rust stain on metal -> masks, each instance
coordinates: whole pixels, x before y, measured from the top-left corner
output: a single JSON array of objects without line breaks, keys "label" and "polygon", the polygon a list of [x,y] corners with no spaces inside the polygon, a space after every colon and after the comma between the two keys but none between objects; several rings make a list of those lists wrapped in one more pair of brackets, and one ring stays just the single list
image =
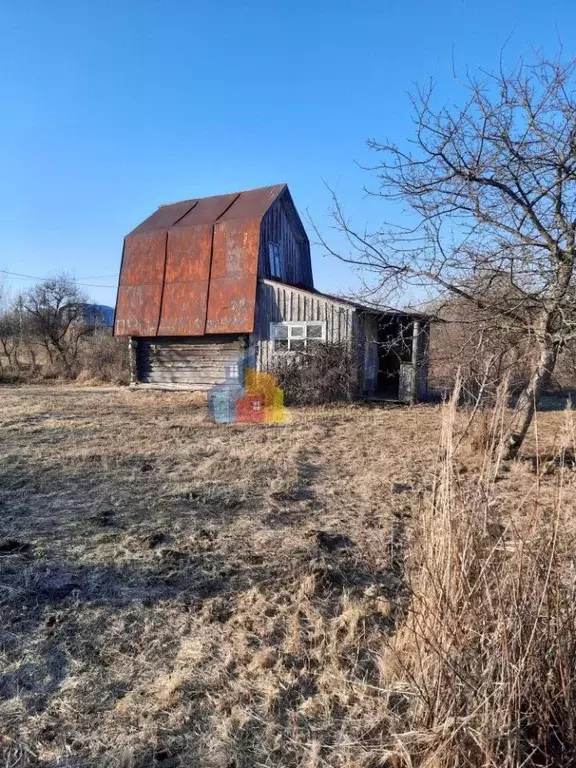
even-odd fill
[{"label": "rust stain on metal", "polygon": [[238,192],[230,194],[221,195],[200,199],[196,205],[173,226],[178,227],[184,227],[195,226],[201,224],[208,224],[213,225],[220,217],[235,201],[239,196]]},{"label": "rust stain on metal", "polygon": [[205,325],[207,294],[207,283],[197,282],[185,282],[166,285],[164,292],[162,304],[162,314],[158,334],[164,336],[196,336],[204,334]]},{"label": "rust stain on metal", "polygon": [[162,230],[149,230],[130,235],[126,238],[124,260],[120,277],[120,286],[129,285],[148,284],[162,281],[164,268],[166,240],[166,232]]},{"label": "rust stain on metal", "polygon": [[165,279],[167,284],[171,283],[200,280],[207,281],[209,276],[210,270],[212,239],[212,226],[207,224],[184,228],[176,227],[169,230],[168,235],[166,269]]},{"label": "rust stain on metal", "polygon": [[180,219],[197,205],[198,200],[190,200],[168,205],[160,206],[154,213],[134,229],[130,234],[153,229],[167,229],[172,226]]},{"label": "rust stain on metal", "polygon": [[223,277],[211,281],[210,290],[210,296],[206,324],[206,333],[210,334],[225,333],[249,333],[253,330],[256,286],[256,277],[251,275],[237,275],[229,277]]},{"label": "rust stain on metal", "polygon": [[260,219],[224,219],[217,223],[214,229],[213,256],[208,308],[206,322],[206,333],[225,333],[229,327],[240,334],[253,331],[260,232]]},{"label": "rust stain on metal", "polygon": [[286,185],[278,185],[250,190],[240,193],[234,205],[222,216],[220,220],[225,221],[231,219],[237,219],[260,220],[271,204],[286,187]]},{"label": "rust stain on metal", "polygon": [[116,314],[115,334],[120,335],[147,336],[156,335],[162,290],[162,283],[148,285],[131,285],[123,286],[119,292]]},{"label": "rust stain on metal", "polygon": [[210,270],[212,239],[212,227],[209,223],[190,227],[174,227],[168,231],[167,256],[161,318],[158,333],[162,335],[202,335],[204,331]]},{"label": "rust stain on metal", "polygon": [[177,203],[161,207],[126,237],[116,312],[115,334],[120,335],[149,336],[189,336],[209,334],[246,333],[253,331],[261,221],[270,204],[285,190],[285,184],[271,187]]},{"label": "rust stain on metal", "polygon": [[129,235],[126,239],[117,301],[115,331],[119,335],[132,335],[145,336],[155,334],[158,324],[163,284],[166,243],[166,230],[145,230]]},{"label": "rust stain on metal", "polygon": [[212,266],[211,278],[217,278],[242,274],[256,274],[258,265],[258,254],[260,234],[260,221],[252,219],[242,220],[224,220],[215,224],[214,231]]}]

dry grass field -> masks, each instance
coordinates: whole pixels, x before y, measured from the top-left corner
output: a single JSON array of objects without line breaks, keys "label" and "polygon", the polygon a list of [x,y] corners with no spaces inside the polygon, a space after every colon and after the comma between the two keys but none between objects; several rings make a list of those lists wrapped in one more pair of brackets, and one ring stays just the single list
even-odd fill
[{"label": "dry grass field", "polygon": [[[403,621],[411,599],[405,570],[422,510],[429,507],[437,479],[441,410],[440,406],[395,407],[352,406],[292,411],[290,422],[280,425],[214,425],[192,394],[88,388],[30,386],[0,389],[0,766],[62,766],[247,768],[254,766],[327,766],[367,768],[401,765],[391,752],[392,728],[407,706],[409,684],[390,683],[388,643]],[[566,437],[563,412],[542,413],[522,459],[491,477],[491,510],[529,515],[535,487],[543,515],[555,508],[559,485],[556,471],[540,471],[530,456],[551,451]],[[472,494],[483,461],[463,445],[453,471],[462,492]],[[572,473],[562,472],[562,494],[569,509],[575,496]]]}]

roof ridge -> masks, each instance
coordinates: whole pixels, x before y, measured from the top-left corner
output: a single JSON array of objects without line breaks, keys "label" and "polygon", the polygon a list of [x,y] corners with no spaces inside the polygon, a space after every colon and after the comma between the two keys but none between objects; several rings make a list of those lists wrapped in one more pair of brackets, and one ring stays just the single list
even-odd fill
[{"label": "roof ridge", "polygon": [[266,185],[259,187],[220,193],[206,196],[180,200],[166,203],[162,203],[158,205],[158,209],[175,205],[209,199],[213,197],[221,197],[229,195],[240,195],[248,193],[256,192],[268,189],[287,187],[287,182],[281,182],[276,184]]}]

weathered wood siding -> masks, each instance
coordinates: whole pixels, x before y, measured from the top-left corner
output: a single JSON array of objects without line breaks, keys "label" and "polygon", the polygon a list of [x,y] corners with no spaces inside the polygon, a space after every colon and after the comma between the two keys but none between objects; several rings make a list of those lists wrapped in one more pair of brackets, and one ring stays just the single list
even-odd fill
[{"label": "weathered wood siding", "polygon": [[238,375],[238,362],[244,348],[244,337],[232,336],[205,336],[201,337],[159,337],[138,339],[135,352],[138,383],[201,390],[207,390],[234,374]]},{"label": "weathered wood siding", "polygon": [[371,395],[376,391],[378,378],[379,362],[378,327],[378,319],[376,315],[370,314],[365,314],[362,316],[363,324],[363,337],[362,341],[363,355],[363,388],[364,394]]},{"label": "weathered wood siding", "polygon": [[[260,233],[259,266],[258,273],[260,278],[276,279],[289,284],[309,289],[313,289],[313,281],[309,240],[287,189],[281,196],[277,198],[263,217]],[[281,260],[281,274],[276,276],[271,273],[269,258],[269,243],[275,243],[280,246]]]},{"label": "weathered wood siding", "polygon": [[417,330],[416,343],[416,371],[415,394],[416,400],[423,401],[427,399],[428,393],[429,344],[430,330],[430,322],[426,320],[417,320],[415,323],[415,330]]},{"label": "weathered wood siding", "polygon": [[317,321],[325,324],[327,343],[349,342],[353,345],[359,331],[357,312],[353,306],[284,284],[262,280],[258,282],[255,325],[252,341],[256,347],[258,368],[267,371],[274,363],[274,344],[270,332],[270,324],[280,322]]}]

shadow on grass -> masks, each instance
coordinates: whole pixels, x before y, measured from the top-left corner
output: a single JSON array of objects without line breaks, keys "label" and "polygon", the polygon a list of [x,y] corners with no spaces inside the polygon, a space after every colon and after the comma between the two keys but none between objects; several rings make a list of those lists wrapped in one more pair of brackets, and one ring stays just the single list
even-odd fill
[{"label": "shadow on grass", "polygon": [[566,390],[568,391],[546,393],[542,397],[538,409],[539,412],[565,411],[569,404],[576,405],[576,390]]},{"label": "shadow on grass", "polygon": [[[91,638],[86,626],[76,626],[77,617],[90,606],[87,616],[100,616],[98,609],[105,609],[109,617],[121,609],[132,607],[147,610],[166,601],[175,601],[183,612],[198,609],[207,598],[213,597],[229,586],[227,579],[217,573],[222,562],[211,562],[209,572],[199,558],[164,548],[159,552],[156,564],[116,564],[98,565],[75,563],[56,563],[45,559],[34,561],[24,555],[0,557],[0,609],[2,616],[0,644],[7,670],[12,666],[13,670],[0,675],[0,701],[18,696],[31,714],[43,711],[67,675],[70,653],[80,643],[88,648]],[[246,573],[243,582],[249,584],[250,576]],[[31,654],[34,661],[22,660]]]},{"label": "shadow on grass", "polygon": [[[197,479],[187,498],[167,495],[162,486],[166,477],[156,470],[155,459],[136,458],[123,460],[107,469],[99,455],[71,466],[59,466],[57,454],[47,459],[24,457],[0,466],[0,485],[3,501],[0,537],[13,537],[31,545],[29,551],[0,556],[0,646],[6,663],[0,678],[0,700],[18,699],[28,720],[45,717],[56,734],[61,726],[63,736],[40,732],[28,742],[32,749],[60,738],[73,753],[57,759],[15,764],[73,768],[93,766],[144,768],[207,765],[199,747],[191,743],[189,722],[171,730],[152,748],[142,743],[127,760],[125,752],[106,746],[101,756],[87,755],[91,717],[95,723],[102,709],[113,707],[99,675],[108,676],[109,656],[105,647],[108,627],[117,621],[114,653],[135,659],[146,652],[145,644],[154,633],[144,633],[145,625],[162,625],[162,660],[175,658],[181,640],[172,629],[189,614],[210,610],[214,621],[224,625],[233,615],[243,593],[255,587],[272,596],[284,590],[288,601],[305,575],[314,574],[317,584],[315,604],[330,619],[337,615],[342,594],[360,596],[374,586],[395,605],[403,606],[403,531],[399,524],[393,531],[383,565],[371,561],[345,532],[292,545],[288,537],[278,533],[279,548],[260,549],[259,538],[224,542],[229,524],[239,515],[253,516],[255,526],[274,528],[263,509],[261,488],[245,496],[241,487],[219,485],[216,477]],[[69,675],[76,686],[78,665],[89,667],[98,700],[90,714],[79,714],[80,746],[66,732],[67,713],[59,714],[60,694]],[[315,504],[314,483],[320,471],[306,450],[297,455],[297,471],[274,500],[285,513]],[[394,631],[399,612],[371,617],[367,619],[386,632]],[[194,699],[210,701],[211,690],[194,688]],[[285,718],[296,710],[297,697],[285,700]],[[195,712],[197,731],[207,710]],[[366,653],[366,680],[372,673],[372,662]],[[264,741],[264,724],[255,737]],[[84,708],[80,690],[75,701]],[[18,736],[18,722],[9,727]]]}]

